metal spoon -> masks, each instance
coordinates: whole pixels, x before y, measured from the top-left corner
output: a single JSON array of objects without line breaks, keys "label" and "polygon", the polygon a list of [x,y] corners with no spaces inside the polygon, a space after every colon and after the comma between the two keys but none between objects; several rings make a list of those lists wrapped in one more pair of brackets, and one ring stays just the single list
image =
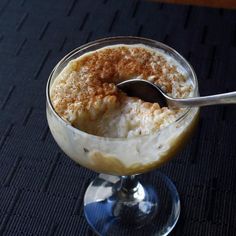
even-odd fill
[{"label": "metal spoon", "polygon": [[196,107],[212,105],[225,104],[236,104],[236,92],[232,92],[214,95],[208,96],[179,99],[170,97],[158,86],[154,84],[149,81],[141,79],[130,79],[117,84],[117,87],[127,94],[129,96],[133,97],[137,97],[145,101],[154,103],[155,102],[159,103],[160,107],[166,106],[178,108],[185,107]]}]

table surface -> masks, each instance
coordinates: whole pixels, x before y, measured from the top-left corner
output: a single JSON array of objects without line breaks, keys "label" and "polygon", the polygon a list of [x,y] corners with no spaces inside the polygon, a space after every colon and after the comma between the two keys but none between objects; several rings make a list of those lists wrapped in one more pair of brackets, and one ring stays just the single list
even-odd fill
[{"label": "table surface", "polygon": [[[173,47],[187,58],[194,68],[199,79],[200,94],[204,95],[236,90],[236,15],[234,10],[211,9],[191,6],[161,4],[151,2],[119,0],[54,0],[50,1],[22,0],[0,0],[0,151],[0,235],[94,235],[83,217],[83,196],[88,183],[97,175],[91,171],[75,165],[57,146],[48,129],[45,113],[45,88],[48,76],[56,62],[71,50],[89,41],[108,36],[125,35],[143,36],[161,41]],[[198,130],[186,147],[175,159],[161,168],[175,183],[180,195],[182,208],[180,220],[171,235],[210,235],[214,236],[233,235],[236,229],[236,149],[235,145],[236,135],[236,108],[232,105],[202,108]],[[149,174],[155,178],[155,171]]]}]

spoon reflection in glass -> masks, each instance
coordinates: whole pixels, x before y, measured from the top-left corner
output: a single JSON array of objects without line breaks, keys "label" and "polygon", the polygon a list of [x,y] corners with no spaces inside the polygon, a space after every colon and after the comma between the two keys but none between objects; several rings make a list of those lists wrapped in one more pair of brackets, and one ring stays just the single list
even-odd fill
[{"label": "spoon reflection in glass", "polygon": [[236,104],[236,92],[232,92],[214,95],[198,97],[184,98],[181,99],[177,98],[173,98],[167,95],[159,86],[154,84],[149,81],[141,79],[130,79],[117,84],[117,87],[127,94],[129,96],[133,97],[137,97],[147,102],[153,102],[151,103],[157,102],[162,107],[167,106],[176,108],[189,107],[197,107],[213,105],[224,104],[228,104],[232,103]]}]

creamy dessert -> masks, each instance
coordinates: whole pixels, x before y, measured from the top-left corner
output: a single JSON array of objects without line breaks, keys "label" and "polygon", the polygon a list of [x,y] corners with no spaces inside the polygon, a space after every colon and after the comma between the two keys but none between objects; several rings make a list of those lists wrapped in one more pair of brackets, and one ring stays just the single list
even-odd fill
[{"label": "creamy dessert", "polygon": [[165,54],[160,50],[155,49],[142,45],[117,45],[115,46],[105,47],[100,49],[83,55],[71,61],[56,78],[51,88],[50,95],[53,106],[58,114],[72,125],[80,130],[97,136],[117,138],[131,137],[141,135],[147,135],[167,126],[177,120],[183,113],[186,109],[170,109],[167,107],[160,107],[158,103],[149,103],[133,97],[129,97],[115,86],[119,82],[133,78],[139,78],[147,80],[159,85],[169,96],[180,98],[192,96],[193,84],[186,76],[180,65],[169,56]]},{"label": "creamy dessert", "polygon": [[[166,107],[160,107],[158,103],[149,103],[134,97],[130,97],[117,88],[116,84],[122,81],[134,78],[139,78],[147,80],[159,85],[169,96],[180,98],[195,96],[198,92],[194,73],[186,61],[179,64],[175,58],[180,56],[173,51],[171,57],[160,45],[156,48],[140,44],[127,45],[123,44],[110,45],[104,40],[99,48],[94,49],[92,44],[90,52],[81,55],[80,49],[62,60],[50,76],[47,88],[47,118],[50,129],[57,143],[68,156],[76,162],[94,171],[116,175],[128,175],[142,173],[158,167],[173,157],[189,137],[196,123],[198,115],[198,108],[184,109],[173,109]],[[65,66],[65,60],[69,62]]]}]

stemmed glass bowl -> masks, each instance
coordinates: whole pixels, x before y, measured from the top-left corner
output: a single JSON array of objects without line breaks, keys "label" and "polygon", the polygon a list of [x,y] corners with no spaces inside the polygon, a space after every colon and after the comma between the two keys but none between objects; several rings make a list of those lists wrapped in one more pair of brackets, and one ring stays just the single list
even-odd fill
[{"label": "stemmed glass bowl", "polygon": [[[60,117],[54,109],[50,97],[50,89],[55,79],[71,60],[79,57],[86,53],[108,46],[119,44],[124,44],[128,45],[141,44],[160,50],[178,62],[191,82],[193,87],[193,96],[198,96],[198,87],[196,75],[188,62],[178,53],[173,49],[162,43],[148,39],[136,37],[112,37],[98,40],[87,44],[75,49],[63,58],[54,68],[49,77],[46,90],[47,102],[46,107],[48,124],[52,134],[57,143],[64,152],[73,160],[80,165],[99,173],[98,177],[88,186],[84,198],[84,210],[85,216],[89,224],[98,235],[167,235],[174,227],[179,217],[180,211],[180,202],[178,193],[174,185],[168,177],[156,170],[160,166],[168,161],[175,156],[176,152],[181,149],[190,136],[197,122],[199,108],[187,108],[183,113],[176,121],[154,133],[142,136],[127,138],[109,138],[92,135],[75,128],[69,123]],[[154,177],[145,182],[139,174],[147,172],[155,169],[151,175]]]}]

